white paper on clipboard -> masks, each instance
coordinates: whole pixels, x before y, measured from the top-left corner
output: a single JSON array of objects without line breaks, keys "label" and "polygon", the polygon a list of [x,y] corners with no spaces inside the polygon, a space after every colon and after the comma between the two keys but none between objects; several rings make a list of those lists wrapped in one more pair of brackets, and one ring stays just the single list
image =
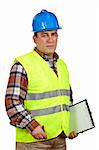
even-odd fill
[{"label": "white paper on clipboard", "polygon": [[84,100],[71,106],[70,107],[70,115],[71,113],[70,120],[70,131],[76,131],[77,133],[81,133],[88,130],[93,128],[95,127],[91,112],[88,104],[87,100]]}]

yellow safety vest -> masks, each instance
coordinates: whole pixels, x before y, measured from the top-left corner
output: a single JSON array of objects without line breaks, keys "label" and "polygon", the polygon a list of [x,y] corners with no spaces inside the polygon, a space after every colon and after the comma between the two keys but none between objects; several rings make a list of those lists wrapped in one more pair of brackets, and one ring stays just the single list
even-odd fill
[{"label": "yellow safety vest", "polygon": [[[32,116],[42,125],[44,125],[45,131],[47,135],[47,139],[51,139],[57,137],[63,130],[66,135],[70,134],[69,133],[69,122],[70,114],[69,110],[70,100],[70,88],[68,71],[65,63],[60,59],[59,58],[56,64],[56,65],[58,73],[58,78],[56,75],[52,69],[51,69],[47,63],[37,52],[33,51],[24,55],[16,58],[16,61],[20,62],[26,71],[27,72],[28,82],[28,86],[26,98],[24,101],[24,107],[31,112]],[[17,128],[16,131],[16,141],[19,142],[34,142],[38,141],[37,139],[33,138],[33,136],[25,129]]]}]

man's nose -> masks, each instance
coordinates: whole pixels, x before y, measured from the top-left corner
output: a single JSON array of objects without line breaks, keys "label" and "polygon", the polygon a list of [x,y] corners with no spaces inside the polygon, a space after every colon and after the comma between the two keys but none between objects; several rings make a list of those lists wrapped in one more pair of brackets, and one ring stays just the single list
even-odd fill
[{"label": "man's nose", "polygon": [[53,42],[53,40],[52,36],[49,35],[48,38],[48,42]]}]

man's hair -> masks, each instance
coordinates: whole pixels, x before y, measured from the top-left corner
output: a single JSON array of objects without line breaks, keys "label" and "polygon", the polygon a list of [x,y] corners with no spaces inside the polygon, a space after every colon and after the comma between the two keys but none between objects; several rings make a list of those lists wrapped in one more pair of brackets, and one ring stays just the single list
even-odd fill
[{"label": "man's hair", "polygon": [[38,37],[37,36],[37,32],[34,32],[34,36]]}]

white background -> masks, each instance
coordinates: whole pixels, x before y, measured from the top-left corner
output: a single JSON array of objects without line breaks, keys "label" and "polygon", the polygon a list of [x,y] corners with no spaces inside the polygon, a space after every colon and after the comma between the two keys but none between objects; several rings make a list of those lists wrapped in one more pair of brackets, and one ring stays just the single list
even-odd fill
[{"label": "white background", "polygon": [[0,106],[0,150],[14,150],[15,144],[15,128],[9,125],[9,120],[6,114],[5,108],[4,97],[10,70],[12,64],[15,57],[31,51],[34,46],[32,39],[32,17],[42,9],[46,9],[53,12],[57,15],[59,22],[63,29],[59,31],[59,41],[57,49],[58,54],[62,57],[67,64],[70,74],[71,85],[73,90],[74,101],[77,102],[86,98],[87,98],[92,113],[96,128],[79,135],[78,137],[73,140],[67,140],[67,144],[68,150],[72,150],[76,149],[77,150],[82,149],[87,150],[99,150],[99,146],[98,142],[99,138],[98,136],[99,132],[99,97],[98,93],[99,85],[99,78],[98,80],[99,72],[99,60],[98,62],[99,55],[98,50],[99,32],[98,25],[99,20],[98,9],[98,0],[64,0],[60,1],[52,0],[4,0],[1,2],[0,0],[0,54],[1,52],[0,59],[0,101],[1,99]]}]

